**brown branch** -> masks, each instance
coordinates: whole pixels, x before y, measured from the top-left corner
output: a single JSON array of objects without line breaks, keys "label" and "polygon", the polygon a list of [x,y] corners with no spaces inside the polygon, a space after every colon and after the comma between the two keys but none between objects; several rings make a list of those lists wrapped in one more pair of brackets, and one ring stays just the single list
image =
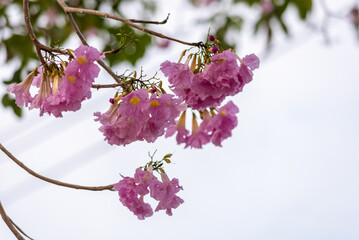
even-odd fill
[{"label": "brown branch", "polygon": [[40,61],[44,66],[46,65],[45,60],[44,60],[42,55],[41,54],[41,49],[39,48],[39,44],[40,44],[35,35],[31,24],[29,12],[29,1],[27,0],[23,0],[23,4],[24,18],[26,26],[27,31],[30,37],[30,38],[35,46],[37,55]]},{"label": "brown branch", "polygon": [[119,87],[123,87],[127,84],[123,83],[119,83],[115,84],[108,84],[104,85],[100,84],[94,84],[93,83],[92,88],[98,89],[97,90],[101,88],[115,88],[121,86]]},{"label": "brown branch", "polygon": [[93,191],[100,191],[107,190],[114,191],[113,188],[113,184],[105,186],[97,186],[93,187],[89,186],[84,186],[73,184],[63,182],[52,179],[41,175],[35,172],[29,168],[20,161],[15,157],[1,144],[0,145],[0,150],[1,150],[13,161],[19,166],[29,173],[30,174],[44,181],[57,185],[70,188],[77,189]]},{"label": "brown branch", "polygon": [[18,240],[25,240],[21,235],[16,229],[13,224],[10,218],[7,216],[5,211],[1,203],[1,200],[0,203],[0,214],[2,217],[4,221],[8,227]]},{"label": "brown branch", "polygon": [[166,24],[169,18],[169,14],[170,15],[169,13],[166,18],[167,19],[165,19],[162,21],[161,22],[157,21],[148,21],[144,20],[128,19],[128,20],[134,23],[152,24],[158,24],[156,25]]},{"label": "brown branch", "polygon": [[20,227],[15,224],[11,218],[9,218],[11,222],[15,227],[18,231],[31,240],[35,240],[34,239],[28,236]]},{"label": "brown branch", "polygon": [[30,20],[29,7],[29,1],[27,0],[23,0],[23,4],[24,18],[26,27],[28,34],[34,45],[36,50],[37,55],[41,63],[45,66],[46,66],[46,63],[41,53],[41,49],[42,50],[49,52],[55,52],[60,53],[65,55],[69,55],[70,54],[66,51],[59,49],[50,47],[43,44],[39,42],[39,41],[36,37]]},{"label": "brown branch", "polygon": [[138,25],[130,20],[119,16],[107,13],[96,10],[92,10],[80,8],[76,8],[67,6],[65,2],[62,0],[57,0],[58,3],[63,9],[66,13],[72,13],[87,14],[94,15],[106,18],[115,20],[120,21],[128,25],[133,28],[134,28],[151,35],[162,38],[177,42],[186,45],[199,47],[204,46],[202,42],[193,43],[187,42],[170,37],[166,36],[162,34],[145,28],[139,25]]},{"label": "brown branch", "polygon": [[120,48],[115,48],[115,49],[103,52],[101,53],[105,55],[110,54],[115,54],[122,50],[124,48],[122,47],[118,47]]}]

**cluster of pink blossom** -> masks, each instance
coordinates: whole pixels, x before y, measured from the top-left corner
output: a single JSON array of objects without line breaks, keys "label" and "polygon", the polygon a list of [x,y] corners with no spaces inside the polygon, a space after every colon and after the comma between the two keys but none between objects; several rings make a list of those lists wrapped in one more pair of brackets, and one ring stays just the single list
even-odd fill
[{"label": "cluster of pink blossom", "polygon": [[[69,62],[67,66],[63,66],[63,71],[58,68],[54,69],[52,65],[38,67],[38,76],[35,76],[35,71],[31,72],[20,84],[11,84],[7,89],[7,91],[15,94],[16,98],[16,104],[21,108],[25,103],[25,106],[29,106],[30,109],[39,108],[41,117],[45,113],[52,114],[56,117],[62,117],[62,112],[71,111],[76,111],[80,109],[82,101],[91,97],[91,86],[98,74],[100,70],[98,66],[94,62],[102,58],[103,57],[97,49],[87,46],[81,46],[74,51],[75,58]],[[39,92],[33,97],[30,92],[30,89],[32,85],[39,87]]]},{"label": "cluster of pink blossom", "polygon": [[[209,59],[210,63],[206,64],[203,70],[197,69],[193,70],[193,62],[190,67],[187,60],[185,64],[166,61],[161,65],[161,70],[168,78],[171,88],[191,109],[200,110],[202,121],[199,127],[195,117],[193,117],[191,134],[185,127],[186,117],[184,112],[176,124],[169,127],[166,133],[166,137],[171,136],[177,132],[176,139],[178,144],[185,143],[186,147],[201,148],[205,144],[211,142],[217,146],[221,146],[221,142],[225,139],[231,136],[231,131],[237,124],[237,119],[235,114],[239,112],[238,108],[231,101],[219,109],[216,115],[212,110],[210,114],[206,108],[213,108],[217,107],[224,101],[227,96],[233,96],[242,91],[244,86],[252,80],[253,74],[253,70],[259,67],[259,60],[257,56],[253,54],[247,55],[242,59],[230,50],[217,54],[218,49],[215,45],[209,51],[215,54]],[[208,40],[215,42],[215,37],[211,35]]]},{"label": "cluster of pink blossom", "polygon": [[168,215],[172,216],[172,209],[174,209],[184,202],[181,198],[176,195],[179,191],[183,189],[176,178],[169,180],[168,176],[163,171],[161,174],[162,181],[160,181],[153,175],[152,171],[145,171],[140,168],[137,168],[134,177],[125,177],[116,184],[114,185],[114,189],[118,191],[119,196],[121,203],[136,215],[141,220],[154,214],[150,204],[144,202],[144,196],[150,193],[150,197],[158,201],[159,202],[155,210],[156,212],[160,210],[165,210]]},{"label": "cluster of pink blossom", "polygon": [[237,117],[234,115],[240,111],[233,102],[229,101],[226,105],[218,109],[218,113],[213,116],[206,110],[202,112],[202,121],[199,127],[195,117],[193,117],[192,128],[192,134],[190,135],[188,130],[186,130],[185,125],[185,114],[179,119],[176,125],[173,125],[168,128],[166,133],[166,137],[171,136],[177,132],[176,138],[178,143],[186,143],[185,147],[200,148],[205,144],[211,142],[217,146],[221,146],[221,142],[232,135],[231,132],[237,125]]},{"label": "cluster of pink blossom", "polygon": [[93,113],[97,117],[94,121],[99,121],[102,125],[99,129],[104,135],[109,144],[125,145],[135,141],[141,141],[154,142],[157,138],[165,133],[165,129],[171,125],[175,124],[175,120],[186,107],[179,98],[174,98],[174,95],[166,94],[160,94],[160,96],[154,93],[149,97],[148,91],[144,89],[138,89],[140,90],[133,91],[116,102],[113,103],[108,111],[102,114],[99,112]]},{"label": "cluster of pink blossom", "polygon": [[[195,74],[187,64],[177,63],[166,61],[161,65],[161,70],[168,78],[170,86],[175,93],[185,101],[187,105],[194,109],[202,110],[208,107],[216,107],[220,105],[227,96],[232,96],[242,91],[243,87],[252,80],[253,70],[259,67],[259,59],[253,54],[246,56],[242,59],[241,59],[230,50],[227,50],[214,56],[210,57],[211,63],[206,65],[204,70]],[[236,60],[240,60],[240,65],[239,67]]]}]

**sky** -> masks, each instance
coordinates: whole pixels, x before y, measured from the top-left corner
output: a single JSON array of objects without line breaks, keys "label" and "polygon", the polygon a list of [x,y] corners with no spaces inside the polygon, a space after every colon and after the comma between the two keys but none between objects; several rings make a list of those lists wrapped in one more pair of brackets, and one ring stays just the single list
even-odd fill
[{"label": "sky", "polygon": [[[158,150],[156,154],[159,158],[168,153],[173,153],[173,163],[167,166],[166,171],[170,178],[177,177],[184,189],[179,195],[186,202],[173,211],[173,217],[161,212],[141,222],[120,203],[116,192],[90,192],[65,188],[45,183],[29,175],[1,153],[0,158],[0,198],[9,216],[29,235],[35,239],[178,239],[221,239],[278,240],[282,239],[331,240],[341,239],[352,240],[359,238],[359,147],[359,124],[358,69],[359,44],[349,23],[334,19],[329,26],[331,44],[326,44],[323,35],[291,20],[295,30],[291,38],[279,37],[272,52],[264,55],[262,42],[250,35],[242,41],[244,45],[238,52],[241,56],[254,52],[262,59],[260,68],[254,72],[254,79],[239,95],[232,98],[239,108],[238,125],[233,132],[233,137],[224,141],[222,149],[209,145],[200,150],[186,149],[176,144],[173,138],[161,138],[153,144],[140,142],[121,147],[107,145],[98,129],[99,125],[93,121],[93,111],[106,111],[112,91],[94,91],[92,101],[87,101],[79,112],[65,114],[64,118],[38,117],[38,111],[28,111],[23,119],[17,119],[9,110],[1,109],[0,142],[29,167],[46,176],[63,181],[84,185],[106,185],[121,180],[120,174],[127,176],[133,175],[136,168],[143,165],[149,160],[147,153]],[[140,63],[146,69],[158,69],[161,62],[165,60],[177,61],[183,47],[176,44],[167,50],[152,48]],[[163,31],[184,39],[192,30],[183,27],[176,21],[170,21]],[[178,19],[180,13],[174,11],[182,3],[176,1],[161,6],[160,13],[171,12],[171,18]],[[15,239],[2,221],[0,223],[0,239]],[[352,1],[329,1],[332,9],[343,9]],[[184,17],[182,24],[190,23],[190,17]],[[313,19],[322,19],[319,11]],[[190,36],[195,38],[201,35],[197,32]],[[108,79],[105,73],[98,78]]]}]

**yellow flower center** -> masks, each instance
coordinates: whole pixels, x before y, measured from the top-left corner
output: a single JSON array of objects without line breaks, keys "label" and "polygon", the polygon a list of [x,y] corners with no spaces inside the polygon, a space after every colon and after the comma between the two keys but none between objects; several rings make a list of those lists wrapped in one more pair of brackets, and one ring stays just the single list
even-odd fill
[{"label": "yellow flower center", "polygon": [[186,117],[186,109],[181,115],[177,123],[177,127],[183,129],[185,129]]},{"label": "yellow flower center", "polygon": [[55,75],[52,79],[53,79],[53,93],[54,95],[57,91],[59,86],[59,75]]},{"label": "yellow flower center", "polygon": [[222,110],[220,113],[221,116],[223,117],[227,115],[226,110]]},{"label": "yellow flower center", "polygon": [[152,107],[156,107],[160,105],[160,104],[157,100],[153,100],[150,102],[150,106]]},{"label": "yellow flower center", "polygon": [[143,178],[145,180],[149,180],[151,178],[149,173],[146,173]]},{"label": "yellow flower center", "polygon": [[77,60],[80,64],[84,64],[89,62],[88,61],[86,57],[87,56],[82,56],[78,58]]},{"label": "yellow flower center", "polygon": [[136,96],[135,96],[131,98],[130,101],[131,104],[136,105],[141,102],[141,99]]},{"label": "yellow flower center", "polygon": [[75,83],[76,79],[76,77],[72,75],[71,75],[68,77],[68,81],[72,83]]},{"label": "yellow flower center", "polygon": [[226,62],[226,59],[224,58],[220,58],[222,59],[219,59],[215,62],[217,63],[222,64]]}]

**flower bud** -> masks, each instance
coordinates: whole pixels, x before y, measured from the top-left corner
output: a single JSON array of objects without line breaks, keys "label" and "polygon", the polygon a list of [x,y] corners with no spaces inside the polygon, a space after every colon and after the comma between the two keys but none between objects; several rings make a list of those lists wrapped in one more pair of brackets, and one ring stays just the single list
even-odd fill
[{"label": "flower bud", "polygon": [[214,47],[208,50],[213,53],[214,53],[214,54],[218,52],[218,47],[214,46]]}]

